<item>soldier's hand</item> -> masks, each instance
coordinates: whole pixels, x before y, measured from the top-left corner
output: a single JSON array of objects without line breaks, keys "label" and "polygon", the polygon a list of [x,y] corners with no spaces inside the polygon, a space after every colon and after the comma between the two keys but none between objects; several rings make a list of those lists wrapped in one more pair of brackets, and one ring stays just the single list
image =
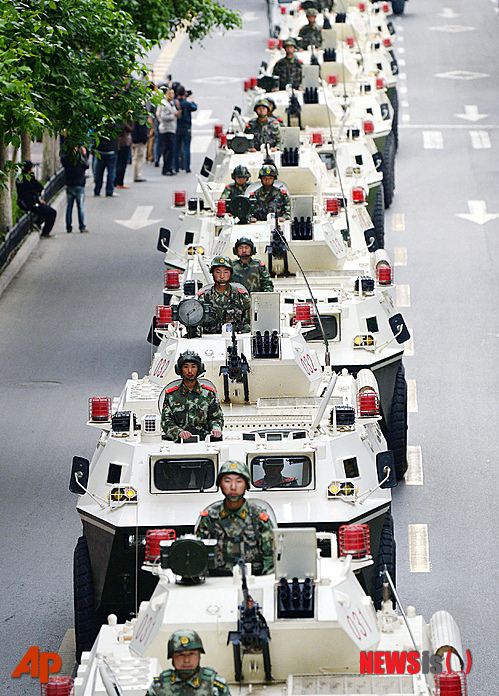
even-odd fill
[{"label": "soldier's hand", "polygon": [[179,437],[184,440],[184,439],[188,439],[192,436],[190,432],[186,430],[184,430],[179,433]]},{"label": "soldier's hand", "polygon": [[222,432],[221,431],[217,429],[213,429],[211,432],[211,435],[214,437],[219,438],[222,436]]}]

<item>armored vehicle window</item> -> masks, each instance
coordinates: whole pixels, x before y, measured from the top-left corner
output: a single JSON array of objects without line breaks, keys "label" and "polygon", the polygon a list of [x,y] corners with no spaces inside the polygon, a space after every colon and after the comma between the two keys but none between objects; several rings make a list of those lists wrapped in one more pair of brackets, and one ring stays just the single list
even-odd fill
[{"label": "armored vehicle window", "polygon": [[[335,340],[338,336],[338,321],[336,316],[332,315],[321,315],[322,323],[328,340]],[[314,324],[315,328],[312,329],[305,334],[305,339],[307,342],[312,341],[322,340],[322,333],[316,316],[314,319]]]},{"label": "armored vehicle window", "polygon": [[120,483],[122,467],[119,464],[111,463],[110,462],[108,470],[107,483],[112,484]]},{"label": "armored vehicle window", "polygon": [[153,481],[156,491],[202,491],[213,487],[215,478],[215,469],[214,462],[210,459],[157,459],[153,464]]},{"label": "armored vehicle window", "polygon": [[345,475],[348,478],[355,478],[359,476],[359,471],[358,469],[357,458],[354,457],[343,460]]},{"label": "armored vehicle window", "polygon": [[379,331],[378,324],[376,316],[372,316],[374,317],[370,317],[366,318],[366,322],[367,330],[372,333],[375,333]]},{"label": "armored vehicle window", "polygon": [[257,488],[264,489],[276,489],[305,487],[310,484],[312,476],[312,462],[310,456],[257,456],[252,459],[250,464],[252,484]]}]

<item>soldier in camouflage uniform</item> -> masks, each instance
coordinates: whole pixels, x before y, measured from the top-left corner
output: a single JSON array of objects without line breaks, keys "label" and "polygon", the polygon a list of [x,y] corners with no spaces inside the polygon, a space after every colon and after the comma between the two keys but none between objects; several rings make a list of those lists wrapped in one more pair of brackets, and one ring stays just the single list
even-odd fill
[{"label": "soldier in camouflage uniform", "polygon": [[204,372],[204,366],[198,354],[192,351],[185,351],[178,359],[175,369],[176,373],[181,375],[182,379],[166,386],[161,421],[163,430],[168,440],[176,441],[190,438],[193,435],[198,435],[203,439],[209,434],[215,437],[221,438],[224,418],[214,386],[202,383],[197,380]]},{"label": "soldier in camouflage uniform", "polygon": [[277,120],[269,116],[270,112],[270,107],[269,102],[265,99],[261,99],[255,103],[254,107],[257,117],[250,120],[245,128],[245,132],[254,135],[253,147],[249,149],[250,153],[261,149],[262,144],[267,143],[272,150],[280,147],[281,137],[279,124]]},{"label": "soldier in camouflage uniform", "polygon": [[199,301],[203,304],[209,304],[211,308],[211,319],[203,321],[203,333],[221,333],[223,324],[231,323],[237,333],[248,333],[250,329],[250,305],[249,294],[244,286],[230,282],[233,270],[232,261],[227,257],[218,256],[213,259],[210,269],[214,279],[214,284],[202,288],[198,295]]},{"label": "soldier in camouflage uniform", "polygon": [[237,196],[243,196],[249,184],[250,174],[249,170],[245,166],[237,165],[234,169],[231,176],[234,181],[235,182],[227,185],[222,193],[220,198],[230,200]]},{"label": "soldier in camouflage uniform", "polygon": [[274,488],[279,488],[298,487],[298,482],[295,476],[286,478],[281,475],[284,467],[284,462],[268,461],[264,460],[263,465],[264,473],[264,477],[253,482],[255,486],[263,489]]},{"label": "soldier in camouflage uniform", "polygon": [[159,677],[155,678],[148,690],[147,696],[231,696],[226,680],[213,669],[200,666],[200,655],[205,653],[201,639],[194,630],[176,630],[171,636],[168,642],[168,658],[172,659],[173,669],[163,671]]},{"label": "soldier in camouflage uniform", "polygon": [[284,90],[287,84],[291,84],[294,89],[298,89],[300,87],[303,75],[302,62],[294,56],[297,46],[295,39],[290,38],[283,41],[283,46],[286,56],[275,63],[272,74],[279,77],[279,89]]},{"label": "soldier in camouflage uniform", "polygon": [[202,511],[196,531],[198,537],[218,540],[215,550],[215,574],[231,574],[240,557],[251,564],[253,575],[271,574],[274,570],[273,553],[273,526],[270,517],[261,507],[250,501],[245,500],[244,495],[250,484],[250,472],[245,462],[229,461],[223,464],[218,472],[217,482],[224,495],[224,500],[213,504],[207,509]]},{"label": "soldier in camouflage uniform", "polygon": [[256,253],[256,249],[252,240],[243,237],[237,240],[233,248],[233,253],[239,258],[233,262],[234,271],[231,280],[244,286],[250,292],[273,292],[274,289],[272,281],[264,263],[251,257]]},{"label": "soldier in camouflage uniform", "polygon": [[306,16],[309,23],[300,29],[298,37],[303,48],[307,48],[310,44],[316,48],[320,48],[323,40],[322,35],[322,31],[316,26],[317,10],[312,8],[306,9]]},{"label": "soldier in camouflage uniform", "polygon": [[251,204],[251,213],[253,221],[266,221],[269,213],[273,213],[277,211],[277,216],[280,222],[290,218],[290,202],[288,194],[274,185],[274,181],[278,178],[278,171],[274,164],[262,165],[264,166],[260,169],[259,176],[263,186],[256,191],[251,193],[249,197]]}]

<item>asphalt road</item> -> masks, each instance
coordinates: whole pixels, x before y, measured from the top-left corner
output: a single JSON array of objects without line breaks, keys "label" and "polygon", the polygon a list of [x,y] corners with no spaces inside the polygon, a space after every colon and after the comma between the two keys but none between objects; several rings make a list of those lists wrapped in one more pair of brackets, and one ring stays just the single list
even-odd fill
[{"label": "asphalt road", "polygon": [[[410,445],[422,454],[423,485],[402,485],[395,491],[394,514],[398,549],[398,586],[404,605],[413,604],[429,619],[433,611],[446,608],[455,616],[473,660],[468,691],[475,696],[495,694],[493,683],[499,649],[495,639],[498,550],[492,519],[498,494],[495,472],[497,445],[497,271],[499,218],[486,218],[499,211],[497,183],[498,113],[497,2],[453,0],[452,9],[431,0],[410,0],[404,16],[394,19],[398,30],[396,48],[403,75],[400,83],[401,121],[395,201],[387,214],[387,247],[398,262],[395,281],[409,289],[399,295],[402,311],[414,334],[414,354],[404,360],[418,410],[410,414]],[[94,198],[88,181],[86,208],[88,235],[66,234],[61,213],[57,220],[54,239],[42,240],[24,268],[0,299],[0,411],[2,420],[1,515],[4,542],[1,564],[0,677],[3,693],[24,695],[39,694],[39,683],[27,676],[11,680],[10,674],[31,644],[54,652],[72,624],[72,553],[80,528],[74,498],[67,489],[71,456],[91,456],[97,432],[85,426],[88,396],[117,395],[130,372],[146,373],[151,353],[145,338],[155,305],[161,302],[162,256],[155,250],[158,225],[176,226],[170,203],[173,188],[185,188],[194,194],[194,174],[162,177],[158,168],[145,166],[146,183],[132,184],[115,199]],[[244,12],[244,29],[205,41],[205,49],[182,43],[167,70],[171,55],[158,66],[192,89],[199,108],[193,132],[193,171],[198,171],[215,122],[226,123],[235,104],[242,104],[242,80],[256,73],[266,47],[264,2],[230,4]],[[424,554],[425,527],[417,527],[423,547],[409,546],[409,525],[427,525],[429,555]],[[116,221],[129,221],[133,215],[156,221],[134,231]],[[410,562],[424,564],[429,572],[410,572]]]}]

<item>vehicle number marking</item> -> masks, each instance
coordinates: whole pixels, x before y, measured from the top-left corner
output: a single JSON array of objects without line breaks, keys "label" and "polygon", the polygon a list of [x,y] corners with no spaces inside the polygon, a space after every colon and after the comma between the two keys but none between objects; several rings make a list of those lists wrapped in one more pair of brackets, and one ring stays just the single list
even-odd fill
[{"label": "vehicle number marking", "polygon": [[300,358],[300,362],[303,368],[307,375],[311,375],[317,371],[317,367],[315,366],[310,354],[306,354]]},{"label": "vehicle number marking", "polygon": [[153,376],[162,379],[168,370],[171,362],[169,358],[161,358],[158,362],[153,372]]}]

